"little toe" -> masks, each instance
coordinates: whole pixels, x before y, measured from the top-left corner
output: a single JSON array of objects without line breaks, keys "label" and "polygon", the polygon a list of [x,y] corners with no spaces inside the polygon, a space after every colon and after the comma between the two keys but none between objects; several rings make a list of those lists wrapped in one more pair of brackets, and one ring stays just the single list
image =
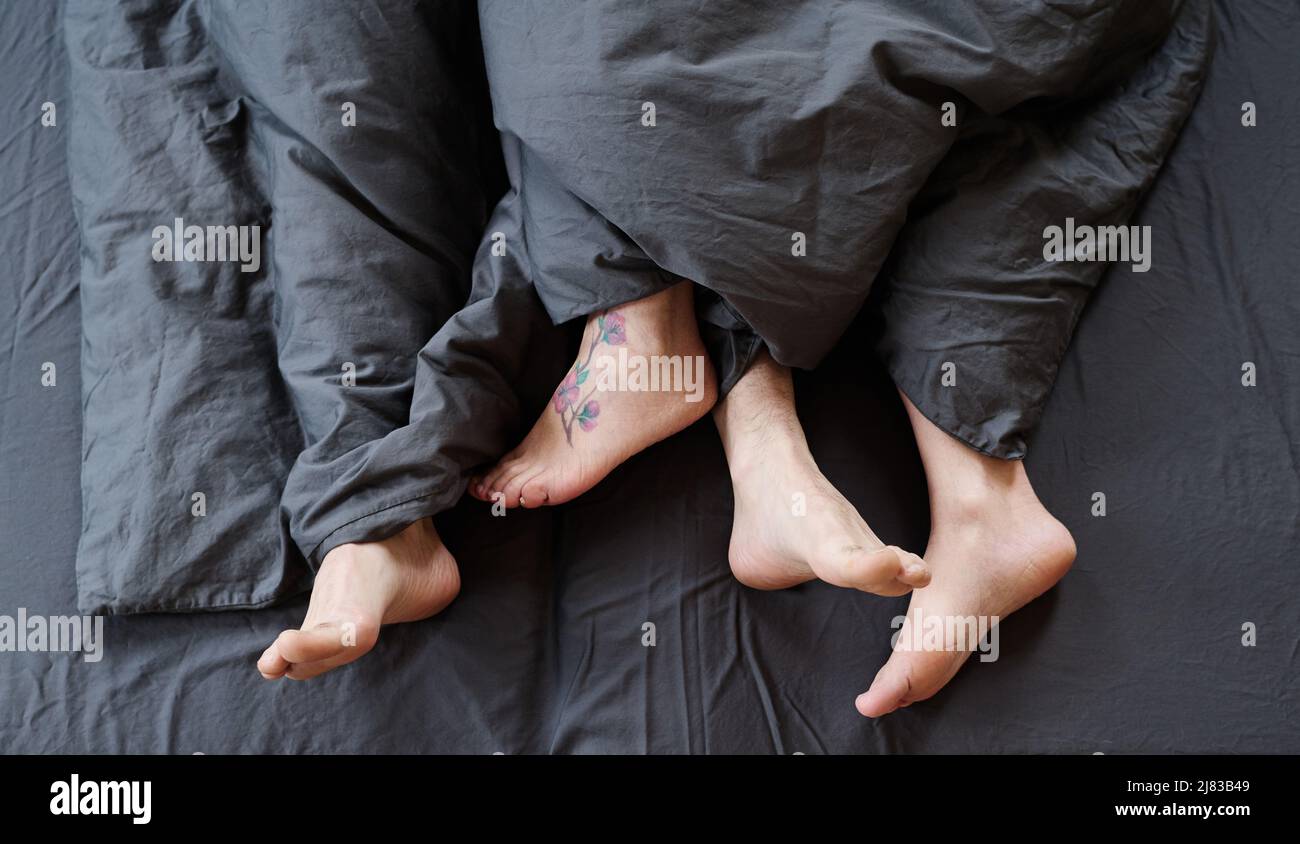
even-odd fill
[{"label": "little toe", "polygon": [[488,487],[483,476],[477,475],[470,478],[467,485],[467,491],[470,496],[480,501],[486,502],[490,502],[489,491]]}]

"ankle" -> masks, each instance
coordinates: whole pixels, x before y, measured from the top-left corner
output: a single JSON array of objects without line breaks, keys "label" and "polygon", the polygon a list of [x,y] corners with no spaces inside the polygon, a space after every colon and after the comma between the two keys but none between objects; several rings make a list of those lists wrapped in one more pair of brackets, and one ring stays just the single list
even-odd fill
[{"label": "ankle", "polygon": [[1020,461],[1004,461],[978,455],[963,467],[953,467],[931,482],[931,507],[932,521],[937,525],[945,524],[982,522],[993,516],[1027,508],[1041,509],[1042,505],[1033,491]]},{"label": "ankle", "polygon": [[813,461],[803,433],[795,422],[793,426],[776,421],[762,428],[748,428],[723,438],[730,473],[734,484],[771,472],[773,467]]}]

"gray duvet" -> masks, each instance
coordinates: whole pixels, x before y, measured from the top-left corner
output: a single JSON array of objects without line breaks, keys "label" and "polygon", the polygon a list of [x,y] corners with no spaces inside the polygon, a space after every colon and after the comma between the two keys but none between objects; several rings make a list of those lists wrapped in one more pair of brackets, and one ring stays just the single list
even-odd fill
[{"label": "gray duvet", "polygon": [[[1105,1],[1078,8],[990,3],[716,4],[704,15],[671,4],[482,2],[477,16],[462,3],[160,2],[73,3],[64,22],[70,61],[69,167],[82,244],[84,443],[78,584],[82,608],[122,613],[260,607],[305,587],[310,567],[338,543],[383,537],[457,502],[468,470],[503,454],[518,427],[525,370],[550,373],[565,354],[563,324],[686,278],[700,286],[700,310],[725,387],[741,374],[761,342],[785,364],[812,368],[826,355],[881,281],[882,349],[895,381],[930,417],[980,451],[1020,458],[1102,262],[1051,262],[1043,244],[1047,227],[1085,228],[1126,225],[1197,96],[1211,45],[1208,3]],[[1151,264],[1137,232],[1122,259]]]}]

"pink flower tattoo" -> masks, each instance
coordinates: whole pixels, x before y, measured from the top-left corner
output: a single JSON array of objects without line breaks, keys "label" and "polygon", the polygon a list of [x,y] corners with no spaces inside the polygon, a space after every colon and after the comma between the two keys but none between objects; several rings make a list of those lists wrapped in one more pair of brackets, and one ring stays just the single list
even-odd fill
[{"label": "pink flower tattoo", "polygon": [[625,317],[620,312],[612,312],[598,318],[598,324],[604,339],[608,344],[615,346],[623,345],[627,342]]},{"label": "pink flower tattoo", "polygon": [[576,371],[571,371],[557,388],[554,398],[554,404],[556,412],[562,413],[577,402],[579,398],[580,389],[578,384]]},{"label": "pink flower tattoo", "polygon": [[600,409],[599,403],[595,400],[591,400],[586,402],[577,417],[580,426],[583,431],[592,431],[597,425],[596,419],[599,415]]},{"label": "pink flower tattoo", "polygon": [[595,430],[601,409],[599,402],[590,398],[595,393],[595,386],[591,387],[584,396],[581,391],[591,375],[590,366],[596,350],[601,345],[619,346],[627,344],[626,318],[618,311],[606,311],[597,316],[597,331],[588,348],[585,360],[577,361],[557,388],[553,397],[553,408],[559,415],[568,442],[572,447],[574,426],[585,432]]}]

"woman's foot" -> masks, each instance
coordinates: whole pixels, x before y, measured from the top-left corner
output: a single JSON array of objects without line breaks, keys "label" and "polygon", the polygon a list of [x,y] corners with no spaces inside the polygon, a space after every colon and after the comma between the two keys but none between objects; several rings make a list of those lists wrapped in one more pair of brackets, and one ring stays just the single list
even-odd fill
[{"label": "woman's foot", "polygon": [[[914,591],[893,652],[870,686],[855,702],[860,713],[875,718],[936,694],[956,673],[980,643],[964,631],[988,629],[1056,584],[1068,571],[1077,553],[1070,532],[1046,510],[1034,493],[1020,461],[1005,461],[981,455],[932,425],[907,402],[931,487],[932,532],[925,556],[934,576],[927,587]],[[944,631],[927,636],[926,630]]]},{"label": "woman's foot", "polygon": [[381,625],[420,620],[438,613],[456,597],[460,584],[456,562],[442,543],[429,518],[414,523],[395,536],[379,542],[340,545],[327,554],[317,574],[302,629],[284,631],[258,660],[258,671],[267,679],[308,679],[361,657],[375,646]]},{"label": "woman's foot", "polygon": [[716,378],[699,336],[690,282],[682,282],[663,292],[593,316],[588,320],[577,360],[555,392],[553,399],[522,443],[481,476],[471,479],[469,493],[480,500],[530,508],[565,503],[593,487],[618,465],[646,447],[684,429],[705,414],[716,403]]},{"label": "woman's foot", "polygon": [[872,531],[856,510],[820,472],[808,448],[794,408],[793,388],[788,369],[777,365],[765,351],[717,408],[714,415],[725,447],[733,481],[735,511],[728,558],[734,574],[742,583],[758,589],[780,589],[818,578],[832,584],[882,595],[900,595],[929,582],[930,573],[922,558],[894,546],[886,546]]}]

